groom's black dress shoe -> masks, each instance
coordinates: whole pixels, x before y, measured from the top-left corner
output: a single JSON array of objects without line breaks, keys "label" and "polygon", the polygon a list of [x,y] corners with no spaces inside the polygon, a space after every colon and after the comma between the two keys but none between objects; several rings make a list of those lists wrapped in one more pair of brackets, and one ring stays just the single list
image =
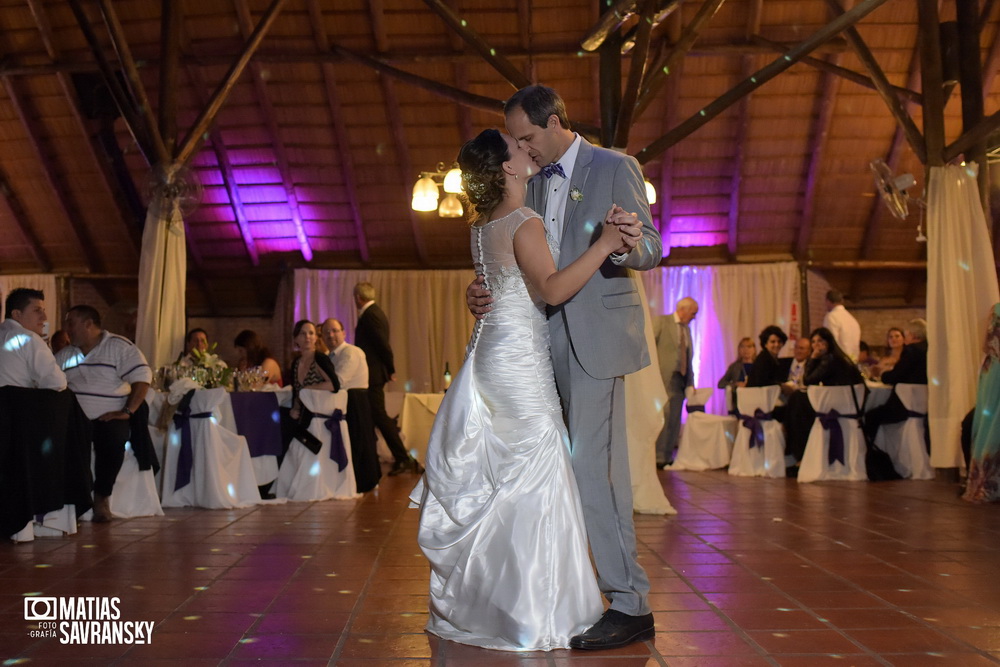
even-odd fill
[{"label": "groom's black dress shoe", "polygon": [[570,643],[571,648],[589,650],[610,649],[625,646],[634,642],[652,639],[655,633],[653,615],[631,616],[609,608],[604,614],[600,620],[584,633],[571,638]]}]

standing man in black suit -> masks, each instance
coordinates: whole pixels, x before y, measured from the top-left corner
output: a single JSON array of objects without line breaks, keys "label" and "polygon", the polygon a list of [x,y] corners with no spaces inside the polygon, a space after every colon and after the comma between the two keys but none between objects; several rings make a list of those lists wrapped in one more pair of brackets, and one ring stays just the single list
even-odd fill
[{"label": "standing man in black suit", "polygon": [[366,356],[369,372],[368,391],[374,425],[382,434],[396,461],[387,475],[393,476],[409,471],[422,474],[422,467],[407,451],[400,437],[398,427],[394,419],[388,416],[385,406],[384,385],[394,379],[395,371],[392,351],[389,340],[389,322],[384,312],[375,302],[375,289],[369,282],[361,282],[355,285],[353,292],[358,318],[355,334],[355,345],[363,350]]}]

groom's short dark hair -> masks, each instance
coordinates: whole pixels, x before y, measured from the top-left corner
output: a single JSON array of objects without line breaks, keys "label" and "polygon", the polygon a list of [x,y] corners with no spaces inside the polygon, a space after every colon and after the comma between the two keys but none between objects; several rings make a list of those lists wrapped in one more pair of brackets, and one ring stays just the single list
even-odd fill
[{"label": "groom's short dark hair", "polygon": [[519,90],[504,103],[504,111],[505,115],[517,108],[523,109],[531,123],[540,127],[546,127],[548,118],[555,113],[564,129],[571,129],[564,102],[554,89],[541,85],[531,85]]}]

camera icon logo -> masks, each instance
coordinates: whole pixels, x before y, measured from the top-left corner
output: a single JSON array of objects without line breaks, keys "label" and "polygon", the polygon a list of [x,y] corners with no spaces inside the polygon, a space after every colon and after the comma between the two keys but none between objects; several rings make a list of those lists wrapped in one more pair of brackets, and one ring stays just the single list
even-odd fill
[{"label": "camera icon logo", "polygon": [[52,621],[57,619],[58,607],[57,597],[42,597],[30,596],[24,598],[24,619],[28,621]]}]

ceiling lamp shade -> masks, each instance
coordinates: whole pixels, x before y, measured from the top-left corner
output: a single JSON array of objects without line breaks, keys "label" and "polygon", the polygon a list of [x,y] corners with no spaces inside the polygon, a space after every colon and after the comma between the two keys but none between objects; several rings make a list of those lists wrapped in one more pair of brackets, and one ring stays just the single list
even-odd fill
[{"label": "ceiling lamp shade", "polygon": [[443,188],[445,193],[456,194],[463,192],[462,183],[462,177],[460,169],[456,168],[451,168],[444,177]]},{"label": "ceiling lamp shade", "polygon": [[438,206],[438,188],[436,183],[430,177],[424,176],[418,180],[414,186],[412,195],[411,208],[416,211],[434,211]]},{"label": "ceiling lamp shade", "polygon": [[652,184],[648,179],[644,179],[646,194],[649,206],[655,204],[657,200],[656,190]]},{"label": "ceiling lamp shade", "polygon": [[462,217],[464,211],[461,202],[455,194],[449,193],[442,201],[438,210],[438,214],[444,218],[457,218]]}]

